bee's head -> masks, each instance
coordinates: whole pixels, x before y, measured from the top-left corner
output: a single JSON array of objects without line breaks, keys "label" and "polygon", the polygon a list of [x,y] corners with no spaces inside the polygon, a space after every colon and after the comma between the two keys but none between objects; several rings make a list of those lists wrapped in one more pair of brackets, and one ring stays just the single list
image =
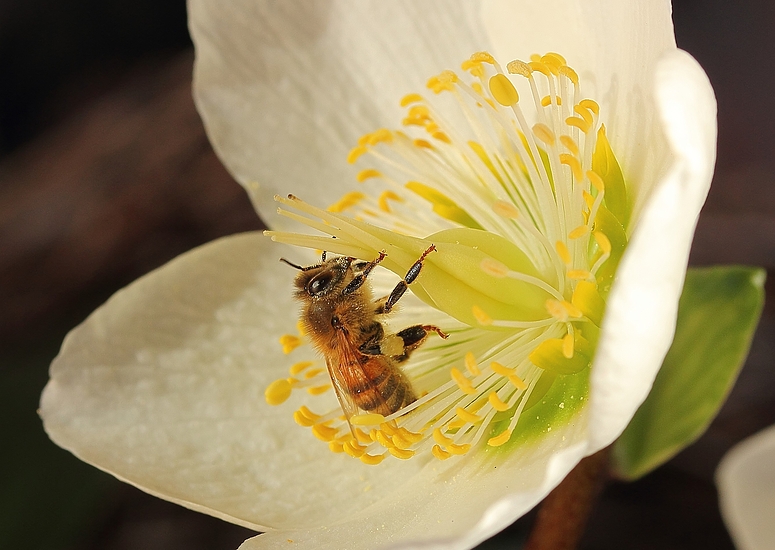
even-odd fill
[{"label": "bee's head", "polygon": [[304,267],[294,264],[283,258],[280,260],[301,271],[295,278],[296,294],[299,299],[317,298],[328,294],[339,286],[349,270],[352,259],[344,256],[330,259],[319,264]]}]

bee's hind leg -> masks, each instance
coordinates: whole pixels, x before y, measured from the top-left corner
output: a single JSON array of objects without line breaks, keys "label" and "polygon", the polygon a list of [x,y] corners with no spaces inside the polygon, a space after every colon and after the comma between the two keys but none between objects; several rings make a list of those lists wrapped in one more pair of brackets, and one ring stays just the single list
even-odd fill
[{"label": "bee's hind leg", "polygon": [[406,328],[398,332],[395,336],[401,339],[403,343],[403,353],[392,357],[398,362],[402,362],[408,359],[411,353],[423,344],[431,332],[436,332],[440,337],[444,339],[448,338],[448,334],[444,333],[439,327],[432,325],[415,325]]},{"label": "bee's hind leg", "polygon": [[396,286],[388,297],[378,300],[377,313],[382,314],[388,313],[403,295],[407,291],[408,285],[415,281],[419,275],[422,268],[424,259],[432,252],[437,249],[432,244],[410,268],[404,278]]}]

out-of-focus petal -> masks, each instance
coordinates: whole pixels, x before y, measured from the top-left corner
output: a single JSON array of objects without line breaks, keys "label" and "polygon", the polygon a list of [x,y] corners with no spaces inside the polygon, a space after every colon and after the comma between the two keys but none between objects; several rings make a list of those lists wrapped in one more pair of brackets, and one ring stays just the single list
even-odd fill
[{"label": "out-of-focus petal", "polygon": [[618,437],[648,393],[674,334],[678,300],[682,289],[694,228],[709,188],[715,160],[716,130],[716,104],[714,94],[706,75],[693,58],[683,51],[677,50],[660,60],[655,77],[654,91],[664,134],[671,152],[666,168],[645,207],[617,273],[617,280],[610,294],[601,338],[592,372],[590,427],[593,449],[605,447]]},{"label": "out-of-focus petal", "polygon": [[353,187],[355,171],[346,161],[347,154],[363,133],[385,126],[393,126],[401,117],[398,101],[408,92],[424,92],[427,78],[445,68],[455,68],[473,52],[488,47],[479,16],[477,3],[459,0],[413,2],[406,0],[383,2],[378,0],[344,1],[285,0],[281,2],[240,0],[223,3],[193,0],[189,1],[190,27],[197,53],[194,75],[194,97],[214,148],[235,178],[247,188],[261,217],[273,228],[287,227],[288,221],[275,215],[274,194],[294,192],[314,204],[327,206]]},{"label": "out-of-focus petal", "polygon": [[722,515],[738,550],[769,550],[775,547],[775,523],[772,519],[775,515],[775,426],[771,426],[737,445],[725,455],[719,466],[716,476]]}]

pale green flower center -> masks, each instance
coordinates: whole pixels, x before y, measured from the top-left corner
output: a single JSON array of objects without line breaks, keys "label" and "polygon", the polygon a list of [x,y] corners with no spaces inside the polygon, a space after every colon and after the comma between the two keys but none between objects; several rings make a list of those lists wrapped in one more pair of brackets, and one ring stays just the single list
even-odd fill
[{"label": "pale green flower center", "polygon": [[[506,66],[509,77],[489,54],[481,52],[462,64],[466,79],[448,70],[429,80],[430,98],[410,93],[400,101],[407,110],[403,131],[380,130],[363,136],[347,158],[351,164],[370,157],[378,165],[365,168],[356,176],[366,189],[349,193],[325,211],[292,197],[276,199],[297,212],[280,209],[280,213],[320,231],[320,236],[268,231],[274,240],[372,261],[383,250],[387,255],[380,265],[402,276],[430,246],[436,250],[425,257],[421,274],[409,287],[419,299],[452,317],[436,322],[451,338],[425,343],[403,369],[421,397],[388,417],[364,411],[346,420],[339,409],[317,414],[304,405],[294,415],[299,424],[307,426],[335,452],[345,452],[368,463],[378,463],[389,453],[401,459],[427,452],[442,460],[480,446],[498,447],[514,439],[525,412],[541,401],[560,377],[583,377],[582,391],[563,396],[554,405],[561,410],[581,403],[605,308],[605,300],[626,243],[631,206],[621,169],[606,138],[597,102],[580,96],[579,77],[558,53],[532,57],[531,62],[513,61]],[[313,395],[331,388],[326,369],[307,361],[293,365],[290,378],[276,381],[266,392],[271,404],[283,403],[293,389],[305,387]],[[303,334],[284,337],[283,345],[288,352],[306,340]],[[524,112],[512,78],[519,79],[529,93]],[[379,193],[368,190],[375,180],[383,184]]]}]

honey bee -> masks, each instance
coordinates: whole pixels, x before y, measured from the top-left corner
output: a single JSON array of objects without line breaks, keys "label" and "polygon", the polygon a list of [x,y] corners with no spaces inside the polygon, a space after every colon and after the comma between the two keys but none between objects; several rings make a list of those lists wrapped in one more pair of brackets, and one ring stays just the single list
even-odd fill
[{"label": "honey bee", "polygon": [[412,266],[388,296],[374,300],[367,278],[371,272],[386,256],[384,251],[373,261],[368,262],[349,257],[336,257],[327,259],[324,251],[319,264],[303,267],[282,258],[284,262],[300,271],[295,280],[295,296],[302,304],[301,321],[317,350],[324,356],[337,398],[348,422],[358,409],[387,416],[414,402],[417,398],[410,382],[399,366],[434,332],[445,339],[449,336],[434,325],[413,325],[394,334],[387,334],[380,319],[387,315],[420,273],[424,259],[436,249],[432,244]]}]

